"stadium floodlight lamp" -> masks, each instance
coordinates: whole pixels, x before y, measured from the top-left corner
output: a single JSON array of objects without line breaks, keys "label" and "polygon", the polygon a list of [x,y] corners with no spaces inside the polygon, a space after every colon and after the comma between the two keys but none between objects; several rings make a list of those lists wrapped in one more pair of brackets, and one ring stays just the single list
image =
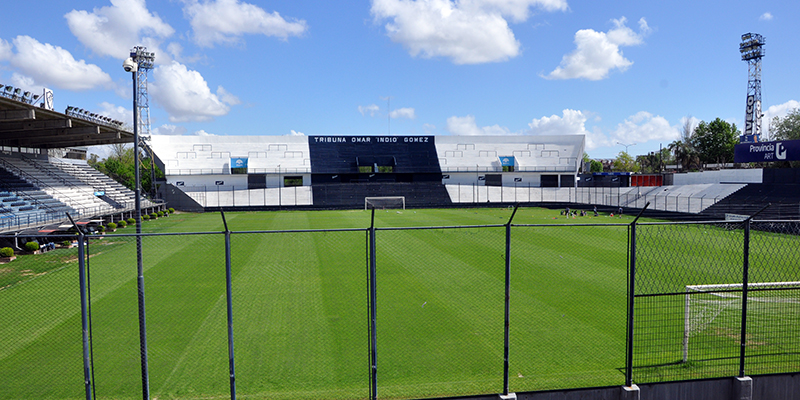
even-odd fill
[{"label": "stadium floodlight lamp", "polygon": [[16,88],[14,91],[14,94],[18,96],[19,95],[21,94],[22,90],[20,88]]},{"label": "stadium floodlight lamp", "polygon": [[9,85],[5,87],[5,92],[10,93],[13,91],[13,87]]},{"label": "stadium floodlight lamp", "polygon": [[38,94],[34,94],[32,97],[32,99],[34,102],[38,101],[38,99],[42,96]]}]

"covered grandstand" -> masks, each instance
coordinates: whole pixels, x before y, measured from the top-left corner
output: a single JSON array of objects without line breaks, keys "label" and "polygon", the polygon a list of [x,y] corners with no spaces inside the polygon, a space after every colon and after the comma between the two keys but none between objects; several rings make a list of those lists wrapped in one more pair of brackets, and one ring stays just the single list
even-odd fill
[{"label": "covered grandstand", "polygon": [[[68,220],[67,214],[78,220],[117,220],[131,216],[134,210],[134,192],[95,170],[82,159],[71,158],[86,151],[73,150],[84,146],[133,142],[133,134],[122,128],[122,124],[95,114],[78,115],[70,106],[67,112],[62,113],[34,104],[25,97],[13,95],[0,96],[0,232],[21,231],[51,233],[59,231],[58,227]],[[156,209],[164,206],[145,200],[142,209]]]}]

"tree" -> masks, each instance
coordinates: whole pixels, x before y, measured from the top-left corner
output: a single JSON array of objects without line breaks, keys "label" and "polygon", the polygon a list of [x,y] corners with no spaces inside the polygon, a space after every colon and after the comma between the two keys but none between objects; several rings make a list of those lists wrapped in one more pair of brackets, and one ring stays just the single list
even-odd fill
[{"label": "tree", "polygon": [[692,135],[691,140],[692,147],[696,150],[702,163],[712,163],[723,164],[727,162],[732,162],[734,158],[734,148],[737,143],[741,132],[737,129],[735,124],[731,124],[717,117],[715,120],[708,123],[702,121],[695,129]]},{"label": "tree", "polygon": [[589,172],[593,173],[597,172],[598,173],[602,173],[603,171],[603,164],[599,161],[595,160],[591,160],[590,170]]},{"label": "tree", "polygon": [[668,145],[667,149],[674,154],[674,160],[680,165],[682,170],[696,170],[700,168],[700,161],[697,153],[691,144],[691,142],[687,142],[680,140],[676,140]]},{"label": "tree", "polygon": [[774,140],[796,140],[800,139],[800,109],[796,108],[782,118],[780,117],[774,117],[771,122],[770,130]]},{"label": "tree", "polygon": [[[105,159],[101,161],[91,164],[94,168],[115,180],[124,186],[132,190],[135,190],[135,180],[134,151],[132,147],[128,147],[122,144],[115,144],[112,148],[112,154]],[[149,193],[151,189],[151,178],[150,169],[152,164],[149,158],[140,159],[140,170],[141,188],[144,193]],[[164,176],[162,171],[156,167],[156,176],[160,178]]]},{"label": "tree", "polygon": [[626,151],[621,151],[618,155],[613,164],[613,170],[620,172],[639,172],[640,168],[633,158]]}]

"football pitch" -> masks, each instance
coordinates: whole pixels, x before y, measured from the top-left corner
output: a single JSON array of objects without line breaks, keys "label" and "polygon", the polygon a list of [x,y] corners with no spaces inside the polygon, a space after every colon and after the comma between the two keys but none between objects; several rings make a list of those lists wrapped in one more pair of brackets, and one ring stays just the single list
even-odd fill
[{"label": "football pitch", "polygon": [[[359,399],[369,397],[369,376],[367,234],[371,212],[359,211],[301,211],[225,213],[231,234],[233,321],[237,395],[249,399],[291,399],[299,396],[324,399]],[[378,398],[438,397],[503,392],[506,227],[511,209],[376,210],[376,317]],[[538,224],[532,227],[513,227],[511,237],[509,387],[512,392],[624,384],[628,226],[633,217],[562,217],[557,210],[521,208],[513,224]],[[229,397],[228,336],[223,224],[219,213],[179,214],[143,223],[143,231],[159,235],[143,237],[150,397],[161,399],[204,399]],[[81,324],[76,249],[61,249],[41,255],[19,257],[0,273],[0,398],[83,399]],[[101,238],[92,238],[89,253],[94,381],[97,398],[141,399],[140,346],[134,229],[129,227]],[[388,229],[398,227],[438,227],[430,229]],[[483,226],[448,229],[444,226]],[[323,232],[316,229],[343,229]]]}]

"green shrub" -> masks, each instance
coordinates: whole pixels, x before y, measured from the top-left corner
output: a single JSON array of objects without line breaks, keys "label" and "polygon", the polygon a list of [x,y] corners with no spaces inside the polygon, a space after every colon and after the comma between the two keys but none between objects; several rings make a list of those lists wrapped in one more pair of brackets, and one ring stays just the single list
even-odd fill
[{"label": "green shrub", "polygon": [[0,248],[0,257],[10,257],[14,256],[14,252],[13,248],[7,247],[2,247],[4,248]]},{"label": "green shrub", "polygon": [[107,224],[108,229],[111,230],[115,230],[117,228],[117,224],[113,222],[111,222]]},{"label": "green shrub", "polygon": [[127,224],[133,225],[136,222],[134,218],[128,218],[127,220]]},{"label": "green shrub", "polygon": [[164,212],[162,211],[158,211],[157,213],[158,217],[162,217],[164,216]]},{"label": "green shrub", "polygon": [[168,208],[167,212],[168,211],[171,214],[175,212],[175,209],[173,208]]},{"label": "green shrub", "polygon": [[71,245],[71,241],[67,240],[63,240],[65,241],[61,242],[62,246],[67,247],[69,247]]},{"label": "green shrub", "polygon": [[35,241],[32,241],[25,243],[24,248],[27,250],[25,251],[33,252],[40,249],[39,244],[39,243]]},{"label": "green shrub", "polygon": [[100,225],[97,228],[97,230],[100,232],[105,232],[106,228],[106,226]]},{"label": "green shrub", "polygon": [[145,221],[150,219],[150,216],[146,214],[144,216],[143,214],[141,218],[144,222]]},{"label": "green shrub", "polygon": [[118,227],[121,228],[125,228],[127,226],[127,222],[124,220],[120,220],[117,224]]},{"label": "green shrub", "polygon": [[154,212],[150,214],[150,216],[149,214],[150,218],[155,219],[158,217],[158,214]]}]

